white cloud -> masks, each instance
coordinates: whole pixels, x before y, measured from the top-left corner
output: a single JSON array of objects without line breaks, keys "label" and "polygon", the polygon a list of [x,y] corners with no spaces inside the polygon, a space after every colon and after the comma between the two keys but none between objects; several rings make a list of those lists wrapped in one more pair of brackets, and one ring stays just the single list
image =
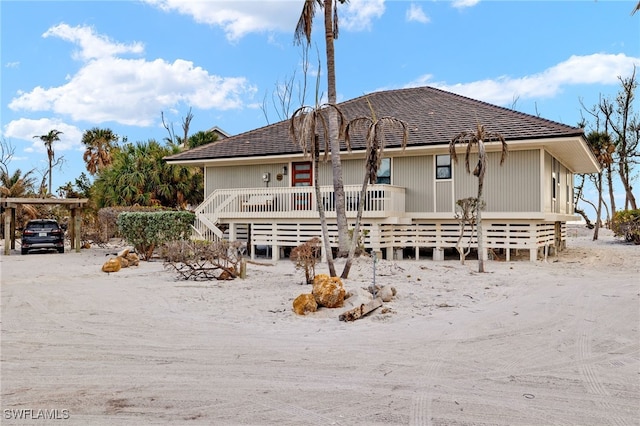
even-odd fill
[{"label": "white cloud", "polygon": [[385,0],[351,0],[344,5],[338,4],[338,17],[339,29],[343,29],[351,31],[357,31],[370,30],[373,19],[379,18],[385,13]]},{"label": "white cloud", "polygon": [[[249,33],[262,33],[272,31],[290,33],[292,37],[303,6],[303,1],[239,1],[217,0],[202,1],[182,0],[143,0],[148,4],[168,12],[175,12],[192,17],[195,22],[216,26],[222,28],[228,40],[236,42]],[[381,17],[385,10],[384,4],[385,0],[351,0],[345,4],[338,4],[339,28],[345,30],[356,31],[369,30],[373,19]],[[316,19],[322,19],[322,9],[318,8],[316,12]],[[324,25],[318,22],[318,27]]]},{"label": "white cloud", "polygon": [[412,22],[417,22],[425,24],[430,22],[430,18],[425,14],[421,6],[419,6],[414,3],[412,3],[406,13],[406,17],[407,21]]},{"label": "white cloud", "polygon": [[82,131],[75,126],[66,123],[61,120],[48,118],[32,119],[23,118],[9,122],[5,125],[3,131],[3,136],[19,139],[27,146],[22,148],[27,152],[46,153],[46,149],[43,143],[37,136],[47,134],[53,129],[63,132],[59,135],[60,141],[55,141],[53,147],[55,152],[74,150],[78,151],[83,149],[81,143]]},{"label": "white cloud", "polygon": [[468,7],[472,7],[479,3],[481,1],[479,0],[453,0],[452,5],[454,7],[459,9]]},{"label": "white cloud", "polygon": [[144,0],[145,2],[168,12],[175,11],[181,14],[191,16],[195,22],[221,27],[224,31],[228,40],[235,41],[250,33],[257,32],[280,31],[289,31],[293,37],[295,26],[302,10],[303,2],[281,1],[231,1],[217,0],[203,1],[181,0]]},{"label": "white cloud", "polygon": [[172,63],[162,60],[128,59],[116,57],[118,53],[138,52],[139,44],[125,45],[111,42],[105,37],[95,34],[92,29],[85,27],[71,28],[62,23],[44,34],[60,36],[80,46],[82,50],[78,56],[86,61],[76,74],[69,77],[64,85],[48,88],[36,87],[29,92],[18,94],[8,105],[13,110],[40,111],[50,111],[58,115],[68,116],[75,120],[98,124],[111,121],[127,125],[150,126],[157,121],[161,110],[171,108],[180,103],[203,109],[219,109],[224,110],[243,107],[242,96],[256,91],[244,77],[222,77],[213,75],[189,61],[178,59]]},{"label": "white cloud", "polygon": [[113,42],[108,37],[97,34],[91,27],[83,26],[71,27],[66,24],[62,23],[58,25],[50,28],[43,34],[43,38],[52,37],[57,37],[70,42],[79,46],[81,50],[74,54],[74,58],[84,61],[97,58],[109,57],[125,53],[130,53],[141,54],[144,50],[144,44],[137,42],[129,45]]},{"label": "white cloud", "polygon": [[509,105],[516,99],[552,98],[561,92],[566,86],[596,84],[615,85],[619,83],[618,76],[630,76],[634,66],[640,66],[640,58],[629,57],[623,54],[594,54],[583,56],[572,56],[567,60],[534,75],[515,78],[504,76],[499,76],[493,79],[451,85],[444,82],[432,82],[432,75],[424,75],[405,86],[412,87],[428,85],[473,98],[500,105]]}]

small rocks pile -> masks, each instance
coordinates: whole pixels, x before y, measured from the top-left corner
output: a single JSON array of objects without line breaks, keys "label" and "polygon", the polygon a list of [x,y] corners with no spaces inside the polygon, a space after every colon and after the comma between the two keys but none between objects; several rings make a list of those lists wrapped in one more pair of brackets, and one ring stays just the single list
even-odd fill
[{"label": "small rocks pile", "polygon": [[347,292],[344,287],[341,279],[337,277],[331,277],[325,274],[319,274],[314,277],[312,293],[302,294],[297,297],[293,302],[293,311],[299,315],[304,315],[308,312],[316,312],[319,307],[336,308],[344,306],[346,298],[349,300],[349,305],[356,306],[372,301],[375,298],[379,298],[384,302],[390,302],[396,295],[396,289],[390,285],[382,286],[373,286],[368,289],[357,289],[352,292]]},{"label": "small rocks pile", "polygon": [[131,249],[127,248],[118,253],[116,257],[112,257],[103,264],[102,269],[103,272],[111,273],[112,272],[117,272],[121,269],[131,266],[138,266],[140,261],[139,257],[136,253],[131,251]]}]

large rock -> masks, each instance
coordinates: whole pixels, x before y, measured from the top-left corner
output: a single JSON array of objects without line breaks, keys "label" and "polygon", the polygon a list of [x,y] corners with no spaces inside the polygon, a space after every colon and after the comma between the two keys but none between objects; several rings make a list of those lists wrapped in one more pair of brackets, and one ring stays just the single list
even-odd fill
[{"label": "large rock", "polygon": [[121,263],[119,259],[117,258],[110,258],[103,264],[102,271],[107,273],[114,272],[118,272],[121,268]]},{"label": "large rock", "polygon": [[346,293],[340,278],[336,277],[330,277],[325,274],[320,274],[315,276],[313,284],[313,288],[312,292],[318,305],[330,308],[335,308],[343,306]]},{"label": "large rock", "polygon": [[318,306],[313,294],[301,294],[294,300],[293,305],[293,309],[296,314],[300,315],[304,315],[308,312],[316,312]]}]

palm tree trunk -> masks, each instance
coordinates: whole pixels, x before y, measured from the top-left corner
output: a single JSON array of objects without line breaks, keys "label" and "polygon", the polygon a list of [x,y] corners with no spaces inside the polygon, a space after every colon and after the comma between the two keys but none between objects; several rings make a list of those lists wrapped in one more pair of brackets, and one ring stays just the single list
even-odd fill
[{"label": "palm tree trunk", "polygon": [[329,239],[329,235],[325,211],[324,204],[322,200],[321,195],[318,174],[319,151],[318,138],[316,134],[315,139],[313,158],[313,176],[317,207],[320,219],[323,238],[324,248],[330,275],[332,277],[336,277],[335,267],[333,262],[333,258],[331,246]]},{"label": "palm tree trunk", "polygon": [[[346,217],[345,197],[340,154],[340,146],[338,126],[337,112],[329,109],[329,130],[332,168],[336,215],[336,219],[338,230],[338,256],[342,257],[346,255],[349,249],[348,225]],[[336,82],[335,67],[334,44],[334,24],[333,20],[334,4],[333,0],[324,0],[324,12],[325,34],[327,65],[327,79],[328,103],[336,105]]]},{"label": "palm tree trunk", "polygon": [[481,176],[478,182],[478,193],[477,200],[478,198],[477,222],[477,229],[478,251],[478,257],[479,273],[485,273],[484,262],[484,244],[483,240],[482,211],[483,201],[482,203],[483,181]]},{"label": "palm tree trunk", "polygon": [[369,180],[369,170],[367,170],[359,197],[357,214],[347,258],[341,277],[343,279],[347,279],[350,271],[357,246],[359,235],[360,225],[363,212],[363,209],[366,198],[366,193]]}]

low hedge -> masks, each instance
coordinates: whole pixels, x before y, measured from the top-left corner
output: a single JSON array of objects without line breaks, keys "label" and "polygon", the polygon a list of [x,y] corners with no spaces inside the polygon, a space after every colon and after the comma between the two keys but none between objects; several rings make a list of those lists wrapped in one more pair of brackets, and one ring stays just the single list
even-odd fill
[{"label": "low hedge", "polygon": [[194,222],[195,218],[195,214],[187,211],[158,211],[156,212],[123,212],[118,215],[117,223],[120,235],[130,244],[133,245],[143,260],[147,260],[151,258],[156,247],[167,242],[187,239],[191,234],[191,226]]}]

